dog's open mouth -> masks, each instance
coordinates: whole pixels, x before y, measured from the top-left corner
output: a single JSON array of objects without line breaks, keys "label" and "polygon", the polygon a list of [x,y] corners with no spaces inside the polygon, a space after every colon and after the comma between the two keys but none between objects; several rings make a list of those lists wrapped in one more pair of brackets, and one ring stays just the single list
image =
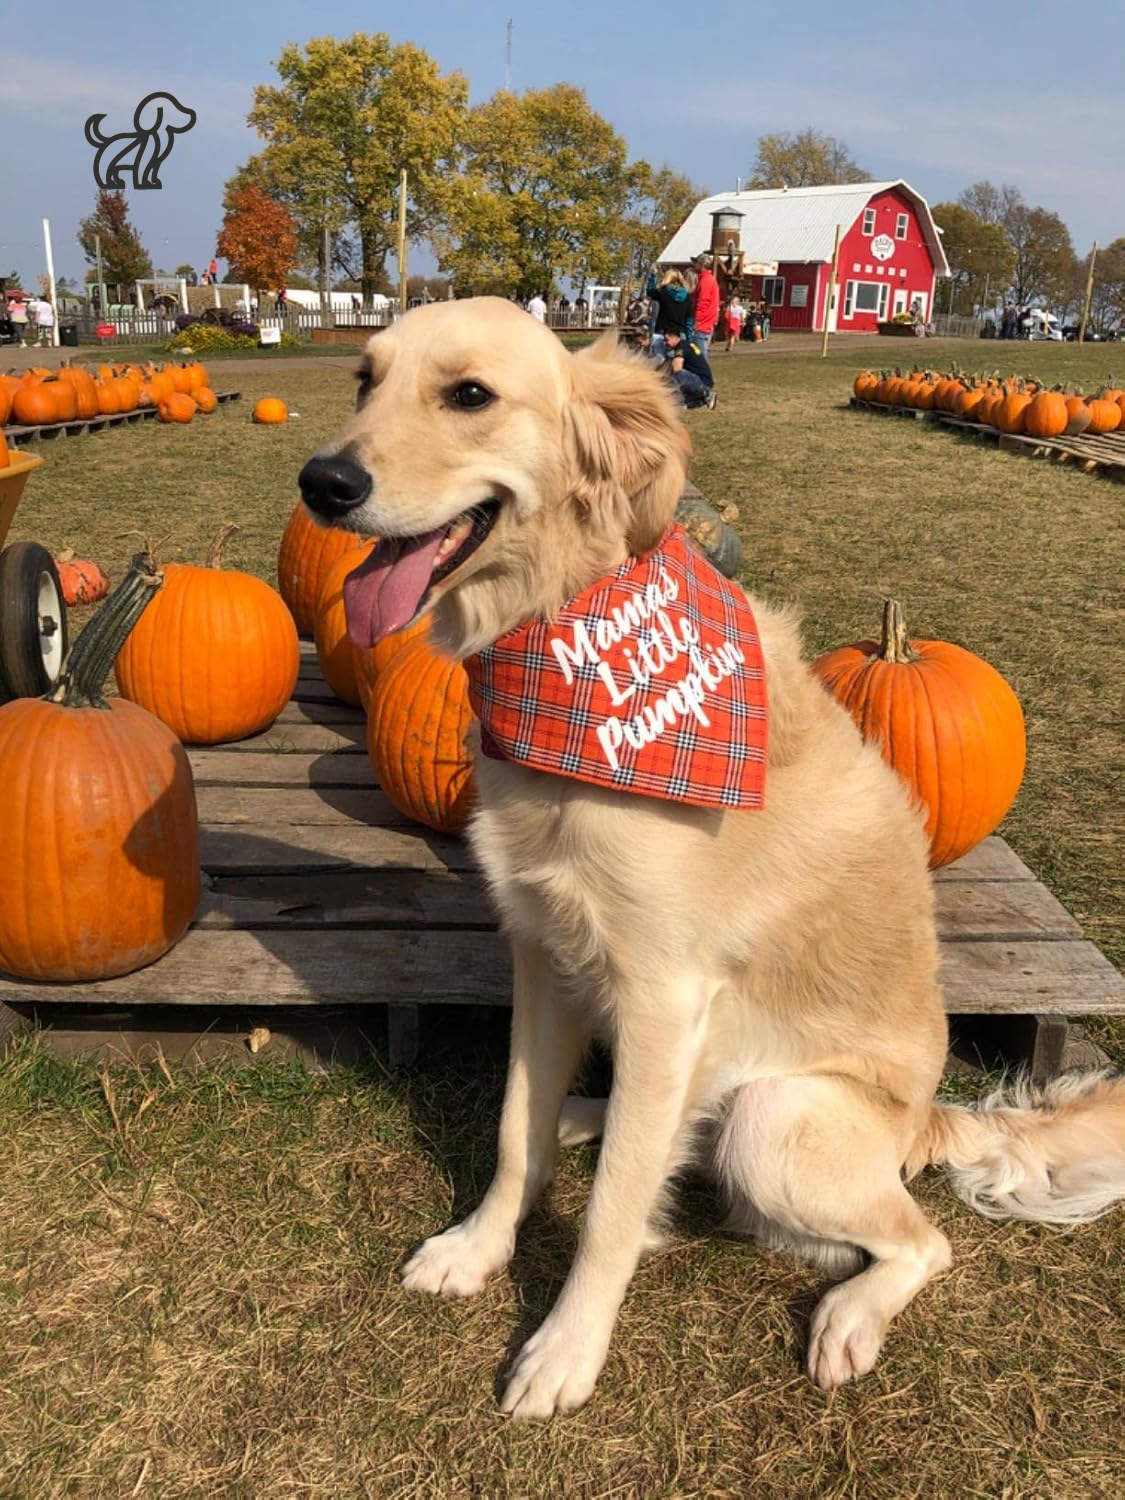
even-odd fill
[{"label": "dog's open mouth", "polygon": [[414,537],[382,537],[369,558],[348,576],[344,584],[344,596],[349,635],[357,648],[368,649],[387,635],[403,627],[416,614],[429,589],[459,569],[487,538],[498,516],[501,502],[491,499],[470,508],[445,527]]}]

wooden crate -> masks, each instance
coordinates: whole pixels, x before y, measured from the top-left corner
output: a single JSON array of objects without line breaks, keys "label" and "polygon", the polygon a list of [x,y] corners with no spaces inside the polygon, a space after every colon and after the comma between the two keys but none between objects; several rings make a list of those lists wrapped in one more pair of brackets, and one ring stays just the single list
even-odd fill
[{"label": "wooden crate", "polygon": [[[511,986],[508,954],[465,841],[431,833],[399,815],[376,785],[365,750],[363,717],[334,699],[306,646],[295,696],[269,732],[236,745],[190,751],[200,811],[205,892],[198,919],[183,941],[160,962],[124,978],[79,986],[35,985],[0,978],[0,1003],[46,1011],[76,1003],[106,1007],[207,1007],[216,1011],[388,1005],[393,1061],[410,1061],[416,1046],[419,1005],[507,1005]],[[1031,1037],[1034,1068],[1041,1076],[1058,1068],[1066,1016],[1125,1011],[1125,984],[1115,969],[1082,934],[1076,922],[1000,838],[992,838],[936,876],[945,1006],[951,1014],[1017,1016]]]}]

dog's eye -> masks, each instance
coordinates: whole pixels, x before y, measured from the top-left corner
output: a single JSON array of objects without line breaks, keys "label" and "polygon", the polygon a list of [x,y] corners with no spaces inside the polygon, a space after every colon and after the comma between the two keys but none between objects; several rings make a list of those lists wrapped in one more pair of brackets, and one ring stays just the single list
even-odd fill
[{"label": "dog's eye", "polygon": [[362,404],[373,388],[373,379],[370,370],[362,369],[356,372],[357,388],[357,407]]},{"label": "dog's eye", "polygon": [[471,381],[466,381],[455,387],[450,393],[450,400],[452,404],[467,410],[480,410],[495,399],[493,393],[478,383]]}]

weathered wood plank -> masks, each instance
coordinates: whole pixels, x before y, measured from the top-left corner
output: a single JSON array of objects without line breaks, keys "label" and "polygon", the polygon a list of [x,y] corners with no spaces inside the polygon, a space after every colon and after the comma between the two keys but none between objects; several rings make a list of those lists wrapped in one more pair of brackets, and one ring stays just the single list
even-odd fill
[{"label": "weathered wood plank", "polygon": [[275,726],[297,723],[362,725],[363,721],[360,710],[334,699],[320,701],[289,701],[275,720]]},{"label": "weathered wood plank", "polygon": [[370,763],[365,755],[261,752],[208,749],[189,749],[188,755],[197,789],[204,786],[253,787],[352,788],[375,789],[377,783]]},{"label": "weathered wood plank", "polygon": [[287,873],[311,875],[323,871],[398,869],[463,871],[475,868],[467,843],[425,830],[361,826],[347,823],[286,827],[269,835],[259,828],[227,826],[200,827],[201,859],[204,870],[213,875]]},{"label": "weathered wood plank", "polygon": [[1055,1013],[1066,1014],[1120,1013],[1125,1011],[1125,980],[1092,943],[1084,941],[1048,940],[1015,942],[980,941],[942,942],[940,977],[946,1011],[956,1014],[1014,1013],[1019,1014]]},{"label": "weathered wood plank", "polygon": [[250,929],[357,926],[362,925],[396,926],[495,927],[496,920],[484,893],[482,878],[470,871],[458,872],[385,869],[321,873],[314,878],[302,874],[225,876],[212,878],[210,889],[205,892],[196,925],[216,929],[246,928]]},{"label": "weathered wood plank", "polygon": [[1034,875],[1002,838],[990,836],[959,860],[934,872],[934,878],[937,883],[960,880],[1035,880]]},{"label": "weathered wood plank", "polygon": [[210,825],[232,824],[272,834],[295,825],[356,824],[416,828],[416,824],[395,809],[383,793],[373,788],[326,788],[319,790],[300,788],[251,787],[243,788],[226,785],[203,785],[196,788],[200,822]]},{"label": "weathered wood plank", "polygon": [[[9,1003],[84,1001],[120,1004],[182,1004],[223,1006],[400,1003],[507,1003],[511,974],[506,943],[498,933],[460,930],[358,930],[250,932],[194,929],[160,962],[133,975],[77,987],[0,981],[0,1001]],[[1050,941],[1017,943],[967,942],[942,945],[942,980],[947,1011],[958,1014],[1090,1014],[1125,1010],[1125,983],[1093,945],[1085,942]]]},{"label": "weathered wood plank", "polygon": [[354,723],[314,724],[303,722],[278,722],[261,734],[244,740],[196,750],[200,756],[215,754],[251,754],[263,751],[275,754],[325,754],[334,753],[365,755],[365,726],[361,720]]},{"label": "weathered wood plank", "polygon": [[1036,880],[1004,880],[949,881],[935,884],[937,928],[942,939],[1014,939],[1047,938],[1064,939],[1081,937],[1081,927],[1047,889]]},{"label": "weathered wood plank", "polygon": [[[340,701],[324,679],[318,675],[298,676],[298,678],[293,694],[293,701],[308,703],[339,703]],[[357,709],[353,707],[351,712],[356,713]]]}]

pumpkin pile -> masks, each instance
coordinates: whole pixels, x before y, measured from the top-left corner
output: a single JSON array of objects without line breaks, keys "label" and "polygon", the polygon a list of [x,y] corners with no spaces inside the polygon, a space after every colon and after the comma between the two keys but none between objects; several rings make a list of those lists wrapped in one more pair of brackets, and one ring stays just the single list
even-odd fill
[{"label": "pumpkin pile", "polygon": [[157,716],[184,743],[211,744],[242,739],[266,730],[291,697],[299,671],[299,644],[292,618],[281,597],[265,582],[245,572],[221,568],[221,548],[237,527],[225,526],[213,541],[205,565],[167,564],[162,592],[124,643],[114,667],[121,695]]},{"label": "pumpkin pile", "polygon": [[364,539],[356,534],[321,524],[302,502],[298,500],[290,516],[282,538],[278,560],[278,584],[281,595],[291,612],[301,635],[312,635],[318,603],[326,576],[339,556],[364,546]]},{"label": "pumpkin pile", "polygon": [[1094,398],[1060,385],[1048,387],[1030,378],[1001,378],[999,374],[968,375],[956,369],[944,374],[915,369],[905,374],[897,368],[892,372],[861,371],[852,388],[858,402],[942,411],[980,425],[991,426],[1004,433],[1023,434],[1040,438],[1112,433],[1125,425],[1125,391],[1113,385],[1112,377]]},{"label": "pumpkin pile", "polygon": [[78,365],[64,366],[57,370],[33,368],[20,377],[0,375],[0,424],[41,425],[79,420],[155,407],[162,422],[191,422],[197,411],[214,412],[218,403],[205,366],[197,361],[185,364],[102,364],[93,369]]},{"label": "pumpkin pile", "polygon": [[44,699],[20,698],[0,706],[0,819],[5,829],[6,874],[0,885],[0,968],[21,978],[59,982],[95,981],[129,973],[160,958],[182,937],[195,913],[201,890],[197,812],[190,764],[181,744],[162,723],[129,701],[102,699],[101,690],[114,658],[151,599],[158,597],[163,578],[147,554],[141,554],[74,643],[57,686]]},{"label": "pumpkin pile", "polygon": [[885,760],[899,773],[925,811],[932,869],[953,862],[994,831],[1011,806],[1021,784],[1026,760],[1026,732],[1019,700],[1009,684],[990,664],[961,646],[938,640],[909,640],[900,604],[890,599],[885,604],[880,641],[865,640],[827,652],[815,661],[812,669],[835,699],[849,712],[866,740],[878,746]]}]

